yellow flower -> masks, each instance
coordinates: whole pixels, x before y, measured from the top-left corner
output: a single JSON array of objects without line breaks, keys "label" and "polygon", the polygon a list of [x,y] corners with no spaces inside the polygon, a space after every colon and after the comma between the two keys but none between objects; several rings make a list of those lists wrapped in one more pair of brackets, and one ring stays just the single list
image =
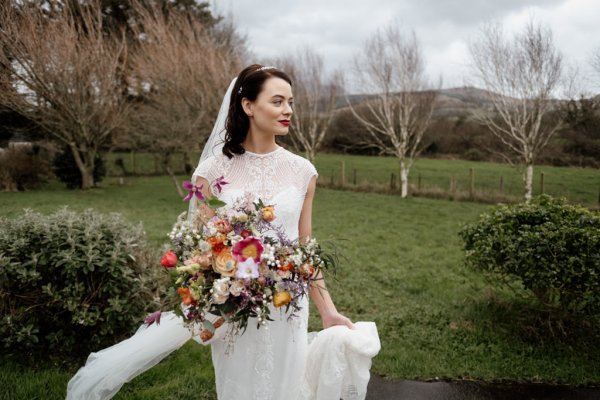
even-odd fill
[{"label": "yellow flower", "polygon": [[286,305],[290,303],[292,298],[290,293],[286,291],[282,291],[275,294],[273,298],[273,303],[275,307],[281,307]]},{"label": "yellow flower", "polygon": [[263,219],[268,222],[272,222],[275,218],[274,206],[266,206],[261,209],[261,214]]}]

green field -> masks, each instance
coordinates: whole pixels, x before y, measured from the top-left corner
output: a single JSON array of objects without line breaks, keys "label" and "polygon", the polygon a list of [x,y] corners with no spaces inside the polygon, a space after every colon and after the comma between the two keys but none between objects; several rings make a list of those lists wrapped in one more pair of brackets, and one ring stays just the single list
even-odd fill
[{"label": "green field", "polygon": [[[463,223],[472,221],[489,206],[483,204],[421,198],[401,199],[395,196],[318,188],[313,215],[314,236],[321,239],[336,237],[347,257],[337,278],[327,281],[339,310],[356,321],[373,319],[377,324],[383,348],[374,360],[372,372],[391,377],[417,379],[467,379],[556,382],[582,385],[600,382],[600,331],[596,328],[576,330],[567,338],[551,335],[540,320],[540,315],[524,301],[491,286],[478,274],[464,268],[457,232]],[[151,245],[161,246],[174,218],[186,208],[167,177],[125,178],[122,186],[116,178],[107,178],[100,188],[85,192],[64,190],[55,182],[42,190],[22,193],[0,193],[1,216],[17,216],[24,207],[48,213],[63,205],[80,210],[90,207],[103,212],[120,211],[130,222],[143,222]],[[116,399],[215,398],[209,349],[189,343],[163,362],[124,387]],[[0,367],[1,399],[64,399],[66,384],[77,368],[44,365],[35,369],[26,368],[4,361]],[[393,160],[346,157],[346,166],[355,165],[374,176],[386,177],[381,166],[394,167]],[[321,156],[317,162],[322,178],[339,163],[337,156]],[[573,170],[574,182],[598,179],[597,170],[588,177],[587,170]],[[423,160],[418,167],[425,171],[439,161],[451,165],[449,161]],[[311,308],[310,330],[319,329],[319,318]]]},{"label": "green field", "polygon": [[[522,175],[522,171],[507,164],[469,161],[419,158],[415,163],[409,178],[410,184],[414,189],[418,189],[420,176],[422,192],[441,191],[448,192],[452,177],[456,182],[456,192],[468,193],[470,188],[470,169],[473,169],[475,192],[494,198],[520,200],[524,194]],[[320,175],[320,179],[323,184],[329,184],[332,180],[337,185],[341,180],[342,161],[344,162],[345,182],[350,186],[354,185],[356,169],[356,184],[360,186],[365,182],[386,185],[390,184],[392,173],[397,181],[399,165],[396,158],[385,156],[376,157],[333,154],[319,154],[315,163]],[[541,174],[544,173],[544,193],[559,197],[566,197],[571,201],[590,207],[600,207],[600,170],[590,168],[558,167],[542,165],[534,167],[533,195],[541,194]],[[132,157],[129,153],[107,155],[107,165],[110,174],[118,175],[122,172],[113,164],[116,158],[122,159],[128,171],[133,171],[133,159],[135,159],[136,171],[148,174],[154,173],[155,168],[152,156],[146,153],[136,154]],[[176,169],[184,170],[180,160],[174,158],[173,162]],[[192,158],[194,164],[197,159],[196,154]]]}]

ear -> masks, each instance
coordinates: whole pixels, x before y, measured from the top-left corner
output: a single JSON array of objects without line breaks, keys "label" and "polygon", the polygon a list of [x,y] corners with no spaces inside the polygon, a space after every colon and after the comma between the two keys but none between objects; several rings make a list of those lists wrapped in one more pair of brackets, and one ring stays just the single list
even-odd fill
[{"label": "ear", "polygon": [[249,100],[247,98],[243,98],[241,102],[242,106],[244,111],[248,117],[252,117],[253,116],[253,112],[252,109],[253,103]]}]

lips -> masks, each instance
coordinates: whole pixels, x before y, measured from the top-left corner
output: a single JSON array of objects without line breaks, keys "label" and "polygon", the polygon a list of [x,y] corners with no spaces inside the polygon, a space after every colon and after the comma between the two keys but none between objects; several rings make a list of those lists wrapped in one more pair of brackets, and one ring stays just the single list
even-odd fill
[{"label": "lips", "polygon": [[277,121],[284,126],[288,127],[290,123],[290,120],[279,120],[281,121]]}]

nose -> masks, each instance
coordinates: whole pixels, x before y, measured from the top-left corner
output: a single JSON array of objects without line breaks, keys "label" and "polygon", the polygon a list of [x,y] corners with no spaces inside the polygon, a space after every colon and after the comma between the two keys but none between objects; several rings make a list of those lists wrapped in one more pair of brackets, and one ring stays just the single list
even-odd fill
[{"label": "nose", "polygon": [[284,115],[290,115],[290,117],[293,113],[293,109],[290,105],[290,104],[286,102],[285,105],[284,111]]}]

